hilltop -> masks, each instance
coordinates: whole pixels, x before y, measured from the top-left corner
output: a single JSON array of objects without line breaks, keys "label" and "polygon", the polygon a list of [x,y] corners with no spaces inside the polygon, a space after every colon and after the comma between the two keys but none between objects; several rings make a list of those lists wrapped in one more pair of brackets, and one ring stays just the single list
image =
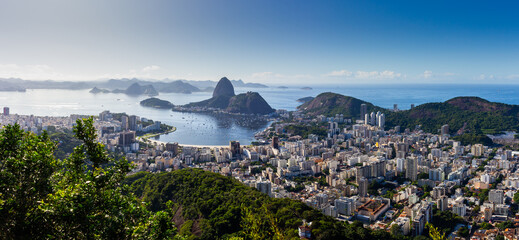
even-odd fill
[{"label": "hilltop", "polygon": [[360,112],[360,108],[361,104],[366,104],[368,107],[368,111],[378,111],[382,108],[377,107],[370,103],[356,98],[339,94],[329,92],[325,92],[320,94],[313,99],[299,106],[298,109],[302,111],[307,114],[314,115],[323,115],[332,116],[336,114],[342,114],[346,117],[354,117],[359,119]]},{"label": "hilltop", "polygon": [[451,134],[462,134],[466,133],[479,134],[497,134],[504,131],[519,131],[519,106],[493,102],[477,97],[457,97],[444,102],[430,103],[423,104],[409,110],[394,112],[374,105],[370,103],[356,98],[328,92],[320,94],[314,99],[299,106],[298,109],[310,115],[321,115],[332,116],[339,114],[357,119],[361,119],[360,112],[360,104],[366,104],[369,112],[382,111],[386,116],[386,127],[401,126],[402,129],[408,128],[412,130],[418,125],[426,132],[437,133],[443,124],[448,124],[450,127]]},{"label": "hilltop", "polygon": [[274,112],[275,110],[271,108],[269,104],[263,99],[259,93],[255,92],[248,92],[246,93],[240,94],[233,97],[229,100],[229,104],[226,109],[229,112],[235,113],[258,114],[268,114]]},{"label": "hilltop", "polygon": [[395,126],[399,125],[403,128],[408,128],[412,129],[419,124],[424,131],[434,133],[444,124],[448,124],[452,134],[461,134],[469,132],[480,134],[497,134],[504,131],[519,131],[519,106],[493,102],[477,97],[457,97],[444,102],[423,104],[409,110],[388,114],[386,120],[390,126]]},{"label": "hilltop", "polygon": [[269,104],[263,99],[259,93],[255,92],[249,92],[236,95],[235,94],[233,85],[230,80],[225,77],[222,77],[216,86],[213,92],[213,97],[206,100],[185,105],[184,107],[189,108],[197,107],[200,108],[211,108],[220,109],[232,113],[255,114],[266,114],[274,112],[275,110],[271,108]]}]

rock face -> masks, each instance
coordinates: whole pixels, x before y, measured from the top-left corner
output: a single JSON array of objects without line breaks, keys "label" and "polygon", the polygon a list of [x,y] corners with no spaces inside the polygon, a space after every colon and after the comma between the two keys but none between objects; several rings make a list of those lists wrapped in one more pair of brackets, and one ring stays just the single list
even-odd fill
[{"label": "rock face", "polygon": [[226,96],[230,97],[235,96],[234,88],[230,80],[225,77],[222,77],[216,86],[213,92],[213,97]]}]

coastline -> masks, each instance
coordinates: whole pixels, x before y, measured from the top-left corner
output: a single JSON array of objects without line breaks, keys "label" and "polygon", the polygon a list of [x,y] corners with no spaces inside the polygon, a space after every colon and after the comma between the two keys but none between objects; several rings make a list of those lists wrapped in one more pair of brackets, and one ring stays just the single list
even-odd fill
[{"label": "coastline", "polygon": [[[190,147],[205,148],[207,147],[212,149],[217,148],[228,148],[231,146],[227,145],[202,145],[184,144],[180,144],[180,143],[177,145],[184,147]],[[161,144],[166,144],[169,142],[159,141],[161,140],[145,139],[151,143],[154,143],[158,145]],[[142,138],[137,138],[140,140],[142,140]]]}]

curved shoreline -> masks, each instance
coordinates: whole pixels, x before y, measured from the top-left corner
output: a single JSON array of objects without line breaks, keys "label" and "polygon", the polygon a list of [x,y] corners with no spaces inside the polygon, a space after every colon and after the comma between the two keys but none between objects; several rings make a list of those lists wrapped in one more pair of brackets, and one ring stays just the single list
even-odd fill
[{"label": "curved shoreline", "polygon": [[158,133],[146,134],[142,136],[136,137],[138,140],[143,139],[152,141],[154,141],[149,139],[149,138],[158,136],[167,134],[175,132],[177,129],[176,127],[172,126],[172,129],[164,132]]},{"label": "curved shoreline", "polygon": [[[177,145],[184,147],[188,147],[205,148],[212,148],[210,149],[219,148],[228,148],[231,146],[227,145],[204,145],[186,144],[180,144],[180,143]],[[169,142],[159,141],[161,140],[145,139],[151,143],[154,143],[158,145],[160,144],[164,144],[164,145],[168,143]]]}]

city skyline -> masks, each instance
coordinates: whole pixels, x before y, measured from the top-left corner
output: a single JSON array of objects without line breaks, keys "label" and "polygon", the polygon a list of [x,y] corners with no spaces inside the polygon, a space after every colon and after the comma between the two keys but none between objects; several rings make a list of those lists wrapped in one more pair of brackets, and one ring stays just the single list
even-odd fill
[{"label": "city skyline", "polygon": [[519,16],[514,13],[519,3],[492,3],[461,1],[453,2],[442,1],[431,4],[408,1],[385,3],[341,1],[314,2],[308,1],[271,1],[251,2],[227,0],[223,1],[78,1],[70,2],[48,1],[9,1],[4,1],[0,10],[0,27],[5,37],[0,40],[0,78],[20,78],[30,80],[68,80],[77,81],[119,78],[217,80],[221,77],[268,84],[310,84],[315,83],[342,84],[375,83],[516,83],[519,78],[519,72],[515,67],[519,62]]}]

